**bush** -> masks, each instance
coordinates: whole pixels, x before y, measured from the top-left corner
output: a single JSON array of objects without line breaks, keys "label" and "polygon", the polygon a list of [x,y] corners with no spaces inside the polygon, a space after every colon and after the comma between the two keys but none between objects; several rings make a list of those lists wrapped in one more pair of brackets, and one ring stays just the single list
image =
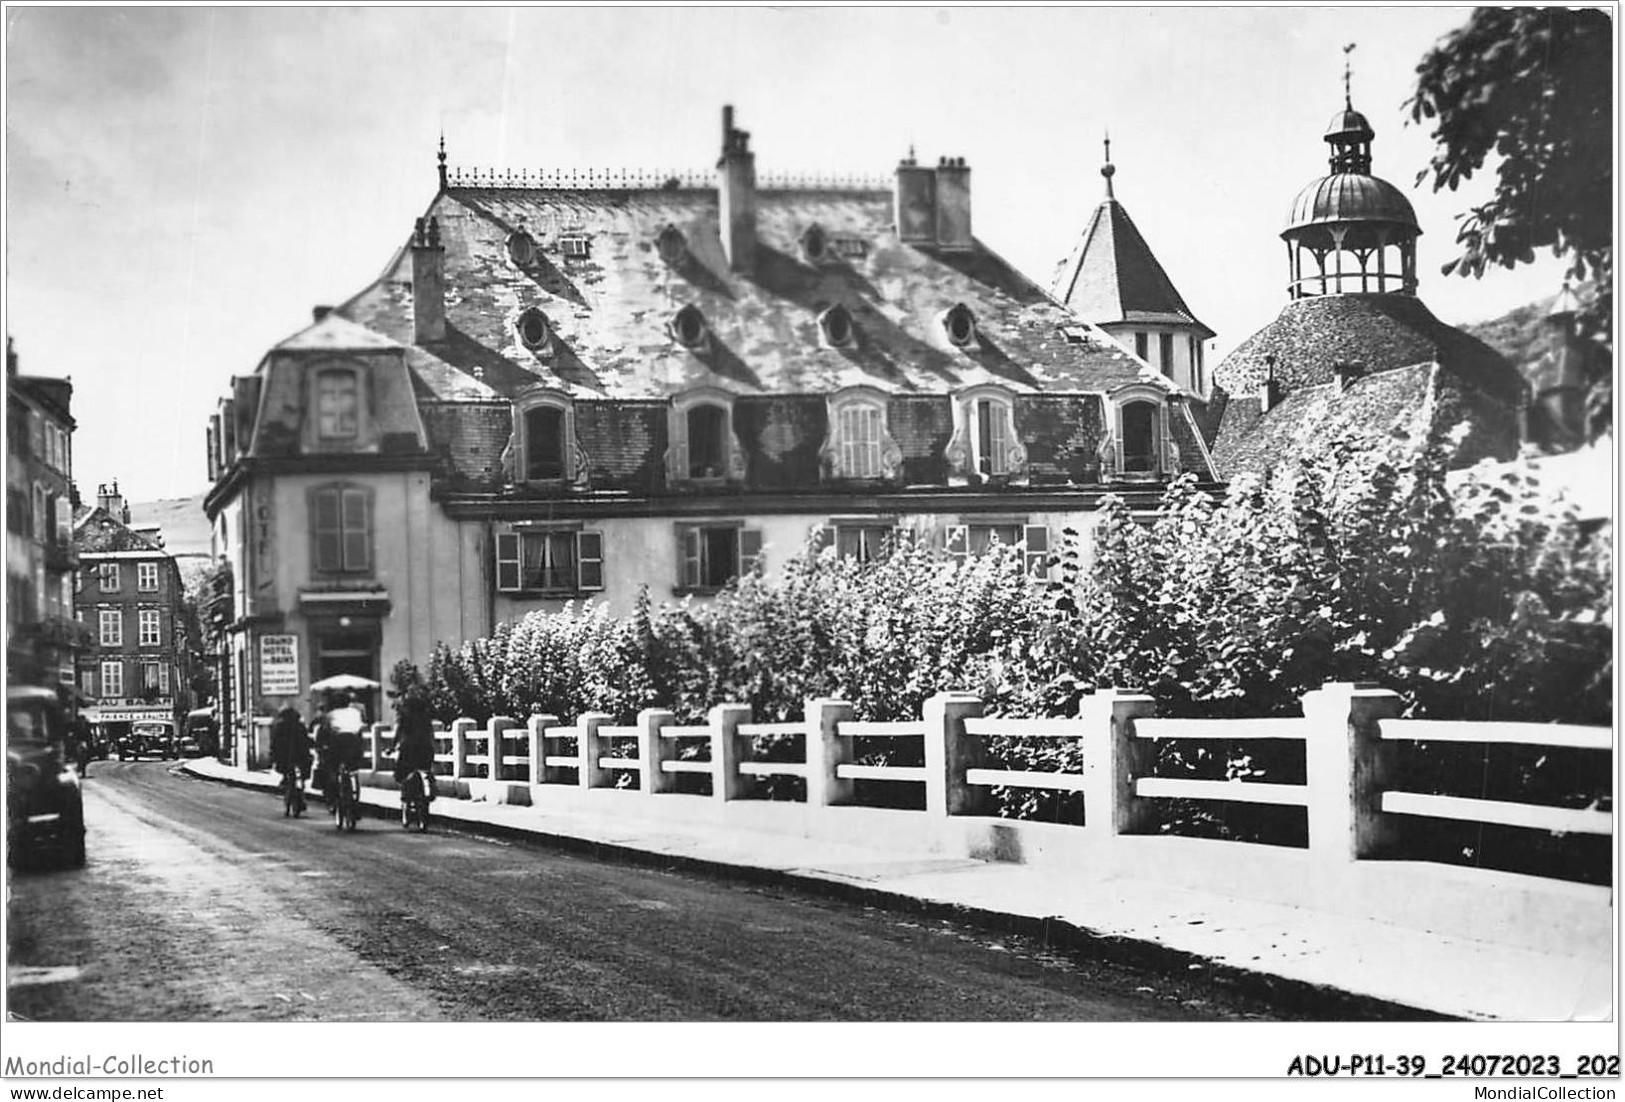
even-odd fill
[{"label": "bush", "polygon": [[[590,604],[501,624],[489,638],[433,650],[424,674],[438,718],[610,713],[624,723],[645,707],[669,707],[685,725],[725,700],[749,703],[758,722],[797,719],[808,697],[842,697],[870,721],[917,718],[927,697],[944,690],[975,690],[995,715],[1074,715],[1081,697],[1098,685],[1131,686],[1153,694],[1163,716],[1265,716],[1297,714],[1300,696],[1328,681],[1374,681],[1399,692],[1414,716],[1609,724],[1612,719],[1611,532],[1590,530],[1543,491],[1530,468],[1447,474],[1450,448],[1440,441],[1405,461],[1339,446],[1279,477],[1236,484],[1217,501],[1187,476],[1172,482],[1151,518],[1136,517],[1119,498],[1104,499],[1088,558],[1077,532],[1064,532],[1050,582],[1030,578],[1017,547],[958,562],[910,539],[881,561],[863,564],[808,546],[775,577],[744,576],[710,603],[652,604],[644,592],[624,619]],[[1160,748],[1165,775],[1300,780],[1302,748],[1190,748],[1171,742]],[[1075,797],[1001,789],[1002,813],[1075,822]],[[1012,768],[1075,766],[1073,749],[1014,739],[993,749]],[[1199,808],[1171,803],[1168,826],[1250,836],[1247,808],[1226,816],[1222,830]]]}]

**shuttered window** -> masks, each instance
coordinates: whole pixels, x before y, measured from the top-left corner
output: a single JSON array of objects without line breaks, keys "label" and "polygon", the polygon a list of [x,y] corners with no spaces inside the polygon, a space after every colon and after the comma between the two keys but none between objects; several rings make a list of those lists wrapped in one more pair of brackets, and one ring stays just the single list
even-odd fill
[{"label": "shuttered window", "polygon": [[318,487],[311,495],[311,517],[314,569],[318,573],[366,573],[372,570],[371,547],[371,492],[355,486]]},{"label": "shuttered window", "polygon": [[761,564],[762,536],[761,530],[731,525],[679,525],[677,531],[679,566],[679,588],[693,590],[718,590],[737,577],[758,570]]},{"label": "shuttered window", "polygon": [[976,448],[975,463],[977,472],[983,475],[1003,475],[1008,473],[1008,455],[1010,448],[1010,412],[1007,404],[989,399],[982,399],[975,402],[976,424],[975,441]]},{"label": "shuttered window", "polygon": [[839,412],[838,430],[840,434],[840,475],[846,478],[863,479],[880,477],[881,471],[882,410],[873,404],[846,405]]},{"label": "shuttered window", "polygon": [[498,533],[496,537],[496,587],[501,592],[566,593],[597,591],[604,588],[603,541],[601,533],[594,531],[557,530]]}]

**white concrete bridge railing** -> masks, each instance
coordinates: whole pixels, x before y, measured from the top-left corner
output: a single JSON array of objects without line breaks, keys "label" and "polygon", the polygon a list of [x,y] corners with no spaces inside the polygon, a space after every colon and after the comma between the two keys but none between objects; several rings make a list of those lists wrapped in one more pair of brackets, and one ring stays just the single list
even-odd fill
[{"label": "white concrete bridge railing", "polygon": [[[1392,857],[1402,825],[1424,819],[1475,822],[1569,835],[1613,833],[1612,812],[1409,792],[1396,765],[1401,747],[1414,742],[1559,747],[1596,756],[1599,776],[1611,775],[1612,731],[1559,725],[1401,720],[1399,696],[1381,688],[1334,682],[1303,697],[1301,717],[1211,720],[1157,719],[1151,697],[1112,689],[1087,697],[1076,718],[1017,720],[983,717],[983,702],[971,694],[943,693],[928,700],[918,722],[859,722],[849,702],[810,699],[799,722],[756,723],[747,705],[719,704],[703,725],[678,725],[669,710],[645,710],[628,726],[591,712],[566,725],[555,716],[495,717],[482,727],[465,718],[437,730],[437,769],[447,796],[611,815],[709,823],[740,830],[817,837],[890,849],[1049,865],[1103,883],[1140,878],[1329,910],[1529,948],[1600,949],[1611,947],[1611,888]],[[1308,845],[1302,849],[1157,834],[1156,800],[1201,800],[1206,807],[1263,804],[1305,808]],[[1239,744],[1289,739],[1303,747],[1304,783],[1198,780],[1157,776],[1158,742]],[[1070,741],[1081,749],[1081,772],[1014,770],[987,765],[987,740],[1002,737]],[[1083,824],[1073,826],[996,817],[993,787],[1083,793]],[[854,806],[859,781],[903,781],[924,792],[919,811]],[[393,729],[382,724],[370,730],[372,783],[388,787]],[[889,744],[923,751],[923,764],[876,764],[857,751]],[[758,798],[774,778],[804,778],[803,799]],[[765,739],[777,747],[763,758],[752,753]]]}]

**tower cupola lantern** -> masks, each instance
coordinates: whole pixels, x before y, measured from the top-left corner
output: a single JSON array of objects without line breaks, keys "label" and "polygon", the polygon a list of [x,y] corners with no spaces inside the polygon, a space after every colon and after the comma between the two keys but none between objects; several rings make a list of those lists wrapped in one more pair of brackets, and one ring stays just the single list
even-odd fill
[{"label": "tower cupola lantern", "polygon": [[[1310,183],[1295,198],[1282,236],[1288,247],[1290,298],[1335,294],[1417,294],[1415,242],[1421,231],[1410,203],[1395,186],[1371,174],[1373,130],[1366,117],[1352,107],[1351,65],[1345,60],[1345,104],[1329,124],[1323,140],[1330,146],[1329,174]],[[1346,59],[1355,47],[1351,44],[1344,49]]]}]

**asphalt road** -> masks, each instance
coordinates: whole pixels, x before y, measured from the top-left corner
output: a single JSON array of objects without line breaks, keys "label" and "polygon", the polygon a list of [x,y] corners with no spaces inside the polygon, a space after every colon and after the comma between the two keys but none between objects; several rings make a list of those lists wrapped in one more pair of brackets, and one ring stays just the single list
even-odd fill
[{"label": "asphalt road", "polygon": [[26,1019],[59,1021],[190,1020],[1065,1021],[1253,1020],[1282,1016],[1257,1000],[1198,980],[1066,955],[1018,937],[719,876],[632,866],[438,825],[422,836],[372,817],[354,834],[338,834],[318,801],[305,820],[285,820],[275,797],[186,777],[168,762],[97,762],[85,784],[90,854],[86,869],[12,873],[9,896],[7,1013]]}]

